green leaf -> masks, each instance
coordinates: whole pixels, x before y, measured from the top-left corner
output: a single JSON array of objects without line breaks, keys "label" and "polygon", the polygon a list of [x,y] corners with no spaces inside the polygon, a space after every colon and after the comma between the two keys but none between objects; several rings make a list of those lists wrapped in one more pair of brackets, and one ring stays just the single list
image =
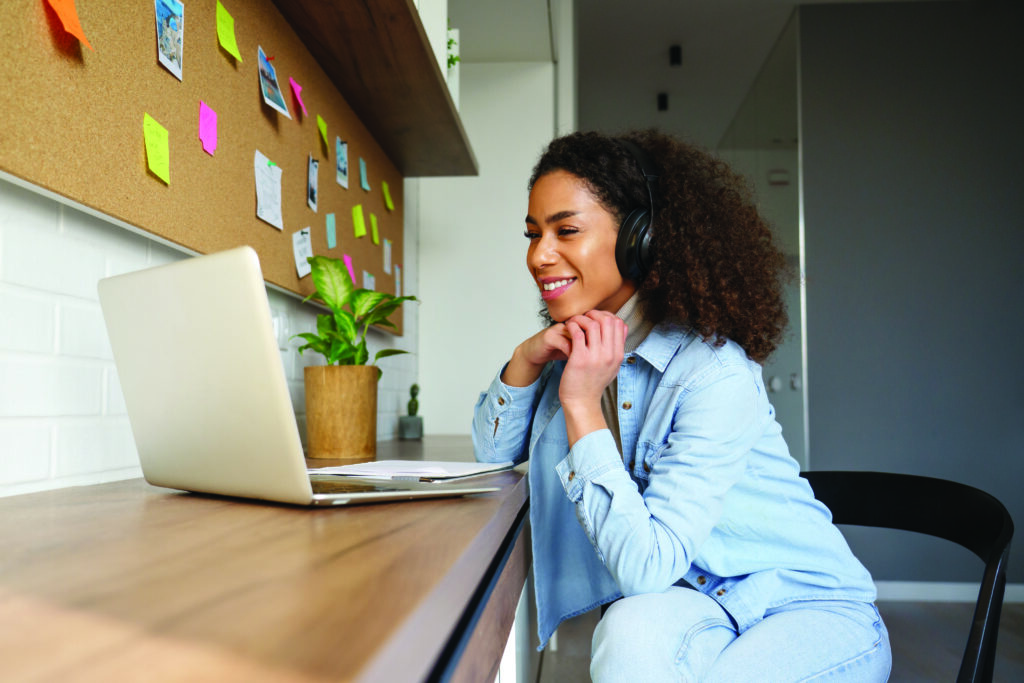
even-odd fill
[{"label": "green leaf", "polygon": [[356,319],[361,322],[365,322],[365,318],[378,306],[394,296],[383,292],[363,289],[359,289],[354,292],[351,301],[351,307]]},{"label": "green leaf", "polygon": [[365,365],[369,357],[369,353],[367,347],[365,339],[363,339],[355,348],[355,353],[352,364],[359,365]]},{"label": "green leaf", "polygon": [[340,310],[334,313],[334,321],[337,332],[351,343],[354,343],[357,336],[357,327],[354,317],[348,311]]},{"label": "green leaf", "polygon": [[348,303],[353,291],[353,285],[343,260],[322,256],[314,256],[307,259],[312,267],[311,277],[318,296],[323,299],[325,304],[334,311],[341,309]]},{"label": "green leaf", "polygon": [[408,353],[407,351],[395,349],[385,349],[380,351],[375,355],[373,363],[375,364],[381,358],[403,354]]},{"label": "green leaf", "polygon": [[383,302],[374,310],[372,324],[385,324],[392,327],[396,327],[391,323],[386,320],[407,300],[416,300],[415,297],[409,296],[407,297],[392,297],[388,302]]},{"label": "green leaf", "polygon": [[333,316],[326,314],[321,314],[317,316],[317,331],[320,336],[327,337],[336,332],[337,328]]},{"label": "green leaf", "polygon": [[329,349],[326,341],[320,337],[309,333],[300,333],[292,337],[300,337],[306,340],[308,343],[298,348],[301,355],[304,350],[310,349],[325,356],[326,357]]}]

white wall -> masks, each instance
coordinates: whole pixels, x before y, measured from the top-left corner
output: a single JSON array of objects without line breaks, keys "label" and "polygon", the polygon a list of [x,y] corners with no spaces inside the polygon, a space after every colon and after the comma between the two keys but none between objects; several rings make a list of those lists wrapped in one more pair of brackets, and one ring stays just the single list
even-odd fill
[{"label": "white wall", "polygon": [[461,117],[479,163],[480,176],[418,180],[420,219],[420,405],[427,434],[469,434],[473,403],[508,358],[517,343],[539,329],[540,299],[525,266],[526,241],[523,235],[529,175],[542,150],[554,135],[555,67],[550,63],[463,63],[461,67]]},{"label": "white wall", "polygon": [[[185,258],[181,252],[0,178],[0,496],[140,476],[138,462],[97,299],[96,284],[99,278]],[[378,399],[378,438],[393,438],[417,369],[416,355],[385,358]],[[269,296],[273,314],[283,326],[283,337],[315,328],[316,310],[293,297],[271,290]],[[323,363],[317,356],[299,357],[295,342],[285,343],[282,356],[298,418],[304,434],[303,365]],[[418,310],[407,305],[404,338],[375,334],[371,341],[372,352],[384,346],[416,350]],[[404,284],[407,292],[415,292],[417,278],[415,221],[406,222]]]}]

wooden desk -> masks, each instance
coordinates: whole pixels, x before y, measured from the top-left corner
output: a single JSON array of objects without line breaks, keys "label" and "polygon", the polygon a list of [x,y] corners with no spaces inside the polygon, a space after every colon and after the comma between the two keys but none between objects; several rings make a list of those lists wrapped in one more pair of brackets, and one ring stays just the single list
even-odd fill
[{"label": "wooden desk", "polygon": [[[501,486],[501,492],[462,498],[381,504],[343,508],[306,509],[173,492],[135,480],[0,499],[0,680],[120,681],[124,680],[311,681],[341,680],[408,681],[443,678],[471,681],[493,680],[529,564],[526,481],[521,472],[491,474],[479,481]],[[378,457],[465,459],[472,451],[467,437],[435,437],[424,442],[381,443]]]}]

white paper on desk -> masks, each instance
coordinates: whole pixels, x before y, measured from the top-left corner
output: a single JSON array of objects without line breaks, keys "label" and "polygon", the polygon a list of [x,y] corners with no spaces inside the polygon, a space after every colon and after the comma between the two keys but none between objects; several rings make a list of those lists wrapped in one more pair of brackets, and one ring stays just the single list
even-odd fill
[{"label": "white paper on desk", "polygon": [[431,481],[469,477],[499,471],[513,467],[513,462],[484,463],[468,462],[404,460],[384,460],[338,466],[307,469],[310,474],[324,475],[349,476],[382,479],[411,479]]}]

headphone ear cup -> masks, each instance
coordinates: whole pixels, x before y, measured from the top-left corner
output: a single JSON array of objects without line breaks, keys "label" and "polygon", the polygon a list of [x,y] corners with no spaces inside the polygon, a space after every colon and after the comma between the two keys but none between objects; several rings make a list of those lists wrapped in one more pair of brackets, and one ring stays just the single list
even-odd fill
[{"label": "headphone ear cup", "polygon": [[623,278],[638,284],[646,273],[650,263],[650,212],[645,208],[638,208],[629,213],[620,226],[617,238],[615,251],[616,261],[619,271]]}]

